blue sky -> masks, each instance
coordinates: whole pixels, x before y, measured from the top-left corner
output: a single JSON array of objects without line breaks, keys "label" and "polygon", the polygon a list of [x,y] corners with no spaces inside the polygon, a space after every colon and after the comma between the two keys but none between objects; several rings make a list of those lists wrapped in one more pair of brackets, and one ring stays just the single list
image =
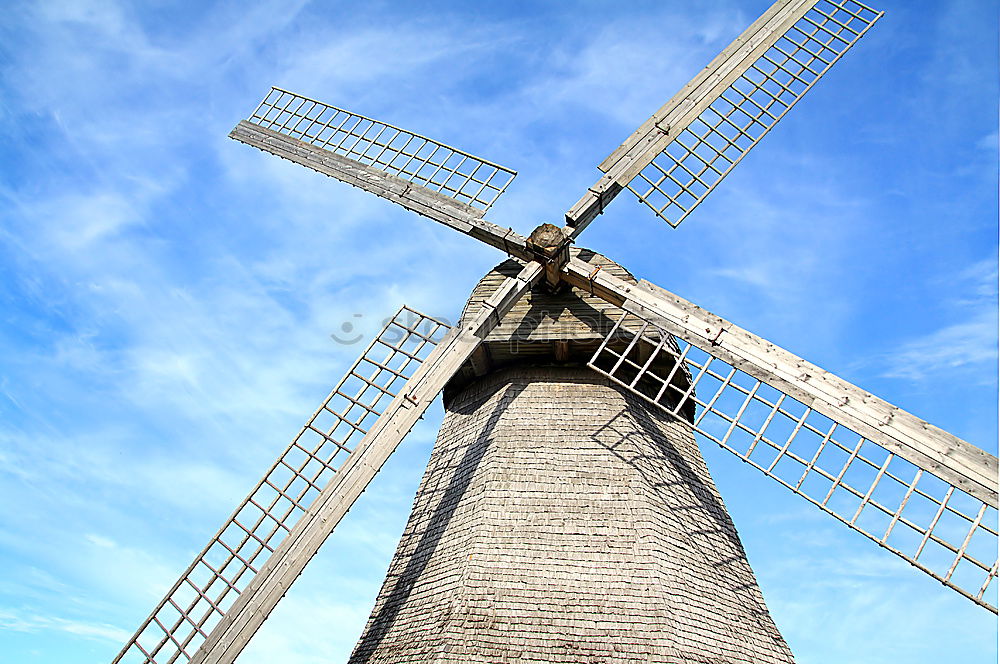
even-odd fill
[{"label": "blue sky", "polygon": [[[141,3],[73,1],[7,3],[0,25],[0,452],[0,662],[107,662],[361,350],[330,339],[346,320],[370,334],[402,303],[453,320],[475,281],[501,257],[495,251],[356,190],[226,139],[273,83],[425,134],[520,171],[488,218],[526,234],[541,221],[555,222],[597,177],[596,164],[768,6],[761,1],[520,3]],[[987,450],[997,451],[997,16],[995,2],[883,0],[886,15],[678,230],[672,230],[624,194],[581,240],[656,282]],[[996,618],[843,527],[718,449],[704,449],[776,620],[801,662],[996,662]],[[437,403],[339,528],[239,661],[299,664],[344,661],[364,623],[403,525],[442,413]]]}]

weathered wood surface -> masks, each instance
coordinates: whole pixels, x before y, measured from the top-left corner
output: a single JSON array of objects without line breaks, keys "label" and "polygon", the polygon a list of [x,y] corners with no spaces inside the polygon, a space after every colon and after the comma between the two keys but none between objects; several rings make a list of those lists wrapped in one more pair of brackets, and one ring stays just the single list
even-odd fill
[{"label": "weathered wood surface", "polygon": [[469,235],[512,256],[531,261],[532,255],[526,247],[526,238],[515,232],[482,219],[483,211],[437,192],[354,160],[243,120],[229,133],[231,138],[301,165],[391,201],[411,211],[434,220],[462,233]]},{"label": "weathered wood surface", "polygon": [[[554,293],[541,281],[515,304],[485,339],[483,353],[488,354],[490,370],[515,364],[538,364],[555,363],[584,365],[620,318],[623,310],[586,290],[566,285]],[[474,315],[480,305],[503,281],[520,269],[518,260],[508,260],[492,269],[474,288],[461,319]],[[570,254],[589,265],[591,270],[606,271],[631,284],[637,283],[634,277],[618,264],[588,249],[570,248]],[[446,392],[446,401],[454,389],[485,373],[480,357],[473,356],[462,368]],[[621,324],[638,333],[644,322],[636,316],[628,316]],[[676,343],[671,337],[666,343],[677,351]],[[660,340],[650,338],[650,334],[644,335],[654,345]],[[665,353],[661,358],[665,363],[669,356]]]},{"label": "weathered wood surface", "polygon": [[629,180],[642,168],[635,169],[635,164],[649,162],[644,156],[658,153],[702,112],[782,35],[811,8],[816,4],[818,0],[786,0],[775,3],[647,120],[598,166],[605,174],[614,170]]},{"label": "weathered wood surface", "polygon": [[328,485],[210,634],[191,660],[192,664],[231,664],[300,574],[322,544],[451,377],[480,344],[482,340],[509,309],[545,272],[538,263],[528,263],[515,278],[510,278],[485,301],[477,314],[442,340],[375,423]]},{"label": "weathered wood surface", "polygon": [[818,0],[781,0],[773,5],[633,133],[600,164],[599,169],[605,173],[566,213],[566,222],[575,238],[595,218],[618,192],[668,144],[762,53],[776,41],[784,31],[781,27],[791,25],[815,4]]},{"label": "weathered wood surface", "polygon": [[[620,314],[621,310],[605,300],[579,288],[565,288],[555,294],[547,293],[540,283],[538,287],[528,292],[487,336],[486,342],[526,342],[560,340],[593,340],[600,341]],[[507,278],[519,270],[518,261],[510,260],[497,266],[481,279],[472,292],[464,310],[463,318],[474,314],[483,301]],[[635,284],[636,280],[628,271],[600,254],[585,249],[571,248],[571,255],[588,264],[591,270],[598,269],[608,271],[620,279]]]},{"label": "weathered wood surface", "polygon": [[666,290],[645,281],[635,285],[604,271],[592,276],[590,265],[578,259],[571,259],[565,278],[576,287],[588,289],[627,311],[652,322],[669,332],[774,387],[993,507],[997,507],[998,487],[998,462],[997,457],[891,404]]},{"label": "weathered wood surface", "polygon": [[453,664],[514,662],[660,664],[724,662],[791,663],[792,655],[770,617],[736,531],[689,429],[670,417],[657,415],[645,403],[586,368],[518,367],[497,372],[472,383],[450,402],[410,517],[369,620],[348,664]]},{"label": "weathered wood surface", "polygon": [[634,132],[598,166],[604,174],[565,215],[573,237],[577,236],[627,184],[708,108],[711,104],[813,7],[819,0],[781,0],[773,5]]}]

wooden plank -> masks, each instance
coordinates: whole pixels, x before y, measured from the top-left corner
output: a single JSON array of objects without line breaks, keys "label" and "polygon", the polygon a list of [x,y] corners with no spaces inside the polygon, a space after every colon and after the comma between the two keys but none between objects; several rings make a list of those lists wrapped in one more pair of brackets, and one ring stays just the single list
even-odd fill
[{"label": "wooden plank", "polygon": [[250,583],[233,606],[216,626],[191,660],[192,664],[232,664],[332,531],[451,377],[481,344],[483,339],[516,301],[544,275],[544,269],[539,263],[527,263],[516,277],[508,278],[484,303],[474,318],[451,332],[432,352],[360,442],[354,451],[296,526]]},{"label": "wooden plank", "polygon": [[772,6],[632,134],[629,138],[601,163],[600,168],[605,173],[566,214],[566,224],[574,238],[601,213],[608,203],[644,168],[683,131],[798,20],[819,0],[780,0]]},{"label": "wooden plank", "polygon": [[575,286],[590,291],[629,312],[639,316],[798,400],[817,411],[992,506],[998,507],[998,462],[997,457],[920,419],[787,351],[645,280],[634,286],[603,271],[593,274],[586,263],[574,258],[567,267],[566,280]]},{"label": "wooden plank", "polygon": [[484,343],[479,345],[469,358],[469,363],[475,376],[480,377],[486,375],[491,370],[492,362],[490,351],[487,345]]},{"label": "wooden plank", "polygon": [[744,45],[748,47],[756,43],[752,50],[741,58],[738,53],[704,81],[691,95],[674,108],[669,109],[662,117],[654,116],[657,120],[642,151],[628,161],[620,161],[608,171],[623,188],[699,116],[757,60],[787,32],[818,0],[809,0],[783,18],[773,27],[766,28]]},{"label": "wooden plank", "polygon": [[455,394],[442,425],[405,531],[369,620],[347,664],[685,664],[792,664],[792,657],[769,616],[734,527],[690,429],[675,418],[650,416],[636,400],[585,367],[519,366],[478,381]]},{"label": "wooden plank", "polygon": [[526,239],[511,229],[506,229],[481,218],[483,211],[424,187],[335,153],[242,120],[230,133],[231,138],[319,172],[379,196],[486,243],[512,256],[530,261],[534,255],[527,249]]},{"label": "wooden plank", "polygon": [[[638,128],[597,167],[603,172],[607,172],[621,159],[655,130],[656,124],[672,110],[681,106],[685,99],[692,95],[703,82],[711,78],[729,62],[733,61],[735,57],[742,59],[741,48],[745,49],[754,37],[760,37],[763,30],[767,30],[768,26],[773,27],[775,20],[781,21],[780,13],[789,11],[791,5],[802,4],[802,0],[780,0],[773,4],[753,23],[746,29],[691,80],[687,83],[669,100]],[[808,4],[814,5],[815,1]]]},{"label": "wooden plank", "polygon": [[[548,344],[553,339],[558,339],[600,342],[620,312],[604,300],[577,289],[565,288],[553,294],[542,294],[537,298],[534,292],[529,293],[518,302],[485,340],[494,344],[492,351],[497,351],[496,361],[508,355],[512,342],[518,353],[525,351],[523,344],[533,342]],[[513,276],[520,269],[516,261],[507,261],[488,273],[473,290],[462,318],[477,310],[480,304],[506,276]],[[571,247],[570,253],[583,259],[594,269],[610,270],[614,275],[634,283],[635,279],[623,268],[599,254]],[[637,319],[630,317],[630,324],[637,325]]]},{"label": "wooden plank", "polygon": [[[567,225],[574,228],[576,236],[596,217],[617,193],[699,114],[739,75],[783,34],[784,29],[776,33],[782,26],[789,26],[815,4],[817,0],[779,0],[724,50],[704,69],[645,122],[600,165],[605,174],[566,214]],[[676,113],[692,112],[696,108],[700,109],[680,127]],[[733,79],[719,87],[731,74]],[[627,173],[632,173],[628,179],[623,176]],[[742,68],[736,67],[745,62]]]},{"label": "wooden plank", "polygon": [[[640,195],[640,199],[654,210],[657,215],[676,228],[725,178],[742,160],[819,81],[874,24],[883,14],[878,12],[845,47],[837,53],[815,77],[800,91],[791,94],[791,98],[780,102],[784,107],[774,119],[758,124],[759,133],[744,147],[737,147],[733,142],[729,145],[738,151],[734,160],[731,155],[724,158],[730,162],[719,175],[710,177],[706,189],[694,197],[694,201],[680,205],[672,195],[666,197],[683,211],[677,218],[668,218],[644,197]],[[764,44],[751,57],[719,83],[719,87],[703,100],[674,118],[668,117],[662,121],[667,130],[649,144],[646,152],[618,173],[616,184],[625,187],[641,174],[645,168],[663,154],[668,148],[690,125],[698,120],[716,99],[729,90],[734,90],[737,79],[764,54],[769,44]],[[684,169],[683,163],[689,158],[695,159],[690,149],[685,156],[667,160]],[[737,106],[752,114],[756,103],[750,100],[756,93],[749,95],[745,104]],[[779,39],[793,29],[797,20],[791,21],[779,27],[780,32]],[[777,99],[782,95],[768,93],[766,85],[758,84],[757,89]],[[803,53],[813,54],[809,47],[804,47]],[[658,187],[654,187],[662,194],[667,194]],[[776,81],[769,79],[773,85]]]}]

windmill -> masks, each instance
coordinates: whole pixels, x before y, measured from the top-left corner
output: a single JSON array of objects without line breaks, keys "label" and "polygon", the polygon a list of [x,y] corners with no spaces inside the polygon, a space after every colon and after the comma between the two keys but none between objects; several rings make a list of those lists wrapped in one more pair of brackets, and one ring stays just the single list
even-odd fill
[{"label": "windmill", "polygon": [[[666,221],[677,225],[781,116],[880,16],[857,2],[778,2],[601,165],[605,175],[568,211],[564,229],[542,227],[528,239],[481,219],[514,174],[506,169],[406,131],[281,90],[272,90],[253,114],[233,130],[234,138],[359,186],[492,245],[511,257],[518,269],[470,307],[461,327],[444,334],[444,325],[408,310],[401,311],[309,421],[298,437],[123,650],[120,661],[232,661],[316,549],[436,394],[462,373],[490,372],[483,343],[529,295],[569,287],[612,305],[615,315],[584,363],[625,394],[688,425],[950,587],[995,612],[996,563],[976,552],[995,552],[996,459],[649,283],[634,283],[612,265],[576,252],[569,245],[623,188],[629,188]],[[941,494],[923,489],[932,475],[945,485]],[[947,560],[942,568],[928,563],[942,549]],[[553,346],[554,356],[587,349]],[[834,451],[840,465],[827,466],[828,451]],[[906,532],[911,549],[893,538]],[[966,526],[951,538],[952,521]]]}]

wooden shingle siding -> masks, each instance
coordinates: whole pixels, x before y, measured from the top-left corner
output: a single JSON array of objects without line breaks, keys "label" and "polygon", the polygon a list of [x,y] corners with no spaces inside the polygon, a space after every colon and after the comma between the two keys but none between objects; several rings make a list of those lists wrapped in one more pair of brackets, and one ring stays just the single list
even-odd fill
[{"label": "wooden shingle siding", "polygon": [[[603,299],[576,287],[565,286],[557,293],[549,292],[544,283],[539,283],[520,299],[487,337],[482,349],[461,368],[445,391],[445,401],[472,380],[493,370],[516,365],[537,365],[585,366],[602,341],[622,315],[622,310]],[[516,261],[508,260],[492,269],[475,287],[461,318],[462,323],[508,277],[517,273],[521,266]],[[638,283],[629,272],[609,259],[588,249],[572,247],[572,256],[630,283]],[[638,332],[644,323],[638,318],[628,314],[621,324]],[[666,355],[655,365],[666,376],[671,368],[660,365],[670,359]],[[650,338],[650,343],[636,352],[648,351],[659,339]],[[682,373],[677,376],[677,382],[685,382],[688,376]],[[676,342],[670,337],[670,347],[677,351]],[[620,343],[612,343],[612,347],[625,345],[624,337]]]},{"label": "wooden shingle siding", "polygon": [[[563,340],[601,340],[622,311],[602,299],[576,288],[568,288],[556,294],[545,293],[544,286],[539,285],[521,299],[487,338],[487,342],[504,343],[514,340],[521,342]],[[520,268],[516,261],[506,261],[495,268],[479,282],[466,305],[465,312],[475,311],[480,303],[507,277],[517,273]],[[620,266],[600,254],[584,249],[572,248],[570,254],[631,283],[637,283],[633,276]],[[634,324],[640,324],[636,318]]]},{"label": "wooden shingle siding", "polygon": [[520,366],[492,373],[473,382],[452,397],[409,520],[370,619],[350,660],[351,664],[510,662],[662,663],[791,662],[793,657],[770,617],[731,520],[687,426],[649,411],[645,404],[587,368]]}]

